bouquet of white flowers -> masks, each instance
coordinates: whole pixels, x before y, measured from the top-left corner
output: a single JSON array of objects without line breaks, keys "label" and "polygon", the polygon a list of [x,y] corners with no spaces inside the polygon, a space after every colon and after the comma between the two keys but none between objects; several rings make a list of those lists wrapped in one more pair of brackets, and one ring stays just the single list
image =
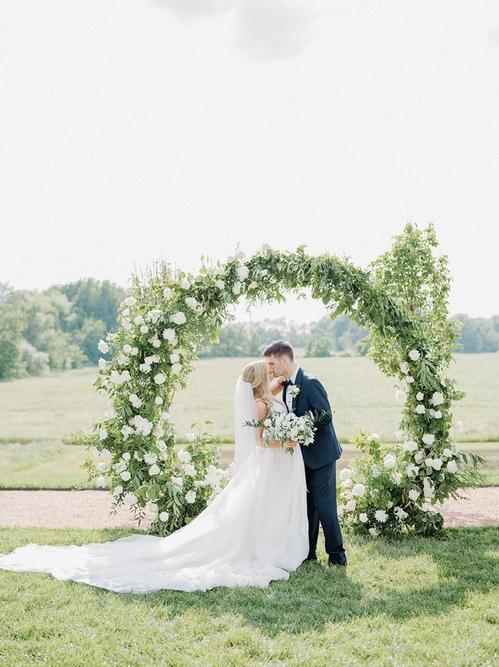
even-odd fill
[{"label": "bouquet of white flowers", "polygon": [[245,421],[245,425],[250,427],[263,428],[263,441],[266,446],[271,442],[278,441],[288,452],[293,453],[294,447],[285,445],[288,441],[298,442],[303,445],[308,446],[313,442],[317,424],[322,418],[314,416],[313,412],[307,412],[303,416],[299,417],[293,413],[271,412],[265,419],[260,421],[256,420]]}]

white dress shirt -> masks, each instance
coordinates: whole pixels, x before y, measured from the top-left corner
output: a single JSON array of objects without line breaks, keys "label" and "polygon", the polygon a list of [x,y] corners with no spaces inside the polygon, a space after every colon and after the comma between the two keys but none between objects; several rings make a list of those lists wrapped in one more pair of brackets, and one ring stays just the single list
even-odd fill
[{"label": "white dress shirt", "polygon": [[[291,385],[289,385],[286,394],[286,404],[288,408],[289,412],[292,412],[292,408],[293,398],[289,391]],[[292,383],[293,384],[295,384],[296,379],[298,372],[300,368],[301,367],[297,366],[293,374],[289,379]]]}]

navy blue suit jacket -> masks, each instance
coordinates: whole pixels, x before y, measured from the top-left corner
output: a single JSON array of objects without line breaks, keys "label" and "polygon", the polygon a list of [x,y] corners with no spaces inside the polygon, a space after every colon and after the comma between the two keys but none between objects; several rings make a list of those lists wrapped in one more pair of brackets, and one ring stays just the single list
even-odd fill
[{"label": "navy blue suit jacket", "polygon": [[297,416],[302,416],[309,411],[317,412],[326,411],[330,414],[318,425],[313,443],[308,446],[301,446],[302,455],[306,466],[312,469],[316,469],[331,463],[341,457],[342,449],[336,435],[332,420],[332,411],[325,388],[317,378],[304,372],[301,366],[296,377],[295,384],[300,390],[297,396],[293,398],[293,410]]}]

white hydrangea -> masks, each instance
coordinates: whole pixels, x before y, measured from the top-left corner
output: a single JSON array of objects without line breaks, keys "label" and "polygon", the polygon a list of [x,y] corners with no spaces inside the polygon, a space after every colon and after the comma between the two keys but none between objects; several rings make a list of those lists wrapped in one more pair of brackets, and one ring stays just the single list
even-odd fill
[{"label": "white hydrangea", "polygon": [[197,300],[193,297],[186,297],[185,300],[186,305],[191,309],[194,310],[197,308],[198,304]]},{"label": "white hydrangea", "polygon": [[139,415],[135,415],[132,420],[132,422],[137,430],[137,432],[141,433],[142,435],[147,436],[151,433],[153,424],[150,421],[143,417]]},{"label": "white hydrangea", "polygon": [[383,460],[383,464],[385,468],[390,469],[394,468],[396,465],[396,458],[394,455],[389,453],[390,454],[386,454]]},{"label": "white hydrangea", "polygon": [[166,375],[162,373],[159,373],[154,376],[154,382],[158,385],[163,385],[166,380]]},{"label": "white hydrangea", "polygon": [[433,404],[433,405],[437,406],[443,404],[445,400],[441,392],[435,391],[437,392],[434,392],[431,399],[430,399]]},{"label": "white hydrangea", "polygon": [[360,483],[356,483],[352,488],[352,494],[357,497],[361,497],[364,495],[365,491],[365,487],[364,485]]},{"label": "white hydrangea", "polygon": [[342,480],[342,481],[350,478],[352,474],[352,472],[349,468],[345,468],[340,471],[340,480]]},{"label": "white hydrangea", "polygon": [[103,354],[105,354],[109,351],[109,347],[107,343],[104,340],[100,339],[97,346],[99,351]]},{"label": "white hydrangea", "polygon": [[416,450],[417,448],[417,444],[414,440],[410,440],[405,442],[403,446],[403,450],[406,451],[411,452]]},{"label": "white hydrangea", "polygon": [[161,317],[162,313],[160,310],[156,309],[151,309],[151,310],[147,312],[146,317],[149,321],[156,324]]},{"label": "white hydrangea", "polygon": [[173,342],[176,338],[176,334],[173,328],[168,328],[164,330],[162,334],[164,339],[170,342]]},{"label": "white hydrangea", "polygon": [[436,435],[432,434],[425,433],[422,437],[422,439],[423,443],[429,446],[433,445],[435,441],[435,436]]},{"label": "white hydrangea", "polygon": [[171,315],[170,320],[172,322],[178,325],[181,325],[186,323],[187,319],[185,314],[181,311],[178,311]]},{"label": "white hydrangea", "polygon": [[375,511],[375,518],[377,521],[381,523],[385,523],[388,519],[388,515],[385,511],[380,509]]},{"label": "white hydrangea", "polygon": [[247,266],[242,266],[237,269],[237,273],[238,277],[241,282],[247,279],[249,275],[249,270]]}]

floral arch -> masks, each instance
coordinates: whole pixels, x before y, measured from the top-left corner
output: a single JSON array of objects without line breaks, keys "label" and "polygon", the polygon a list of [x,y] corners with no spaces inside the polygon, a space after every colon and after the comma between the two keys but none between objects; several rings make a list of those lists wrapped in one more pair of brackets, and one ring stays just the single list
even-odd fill
[{"label": "floral arch", "polygon": [[355,460],[351,470],[342,471],[340,502],[344,525],[372,535],[414,532],[427,535],[442,527],[441,504],[474,474],[474,469],[451,441],[451,403],[461,396],[446,373],[457,333],[446,315],[450,281],[446,257],[435,257],[436,239],[432,225],[423,230],[408,224],[389,250],[365,270],[354,266],[350,260],[326,254],[312,257],[301,246],[293,252],[281,252],[265,247],[246,260],[241,253],[213,266],[204,259],[197,276],[173,270],[171,266],[163,263],[145,277],[134,276],[129,292],[121,305],[119,316],[122,328],[99,343],[99,349],[108,359],[101,358],[96,386],[110,398],[110,408],[87,441],[99,456],[87,464],[91,477],[99,476],[102,485],[108,475],[115,506],[126,503],[140,522],[147,508],[156,516],[151,531],[165,536],[197,515],[222,487],[227,475],[217,467],[218,450],[202,432],[181,449],[175,448],[175,428],[168,413],[176,391],[185,386],[199,345],[216,338],[231,306],[244,296],[250,301],[284,301],[283,291],[311,289],[312,297],[321,300],[332,317],[342,313],[369,330],[370,356],[385,374],[395,378],[405,399],[397,445],[383,446],[375,437],[361,434],[356,443],[366,454]]}]

